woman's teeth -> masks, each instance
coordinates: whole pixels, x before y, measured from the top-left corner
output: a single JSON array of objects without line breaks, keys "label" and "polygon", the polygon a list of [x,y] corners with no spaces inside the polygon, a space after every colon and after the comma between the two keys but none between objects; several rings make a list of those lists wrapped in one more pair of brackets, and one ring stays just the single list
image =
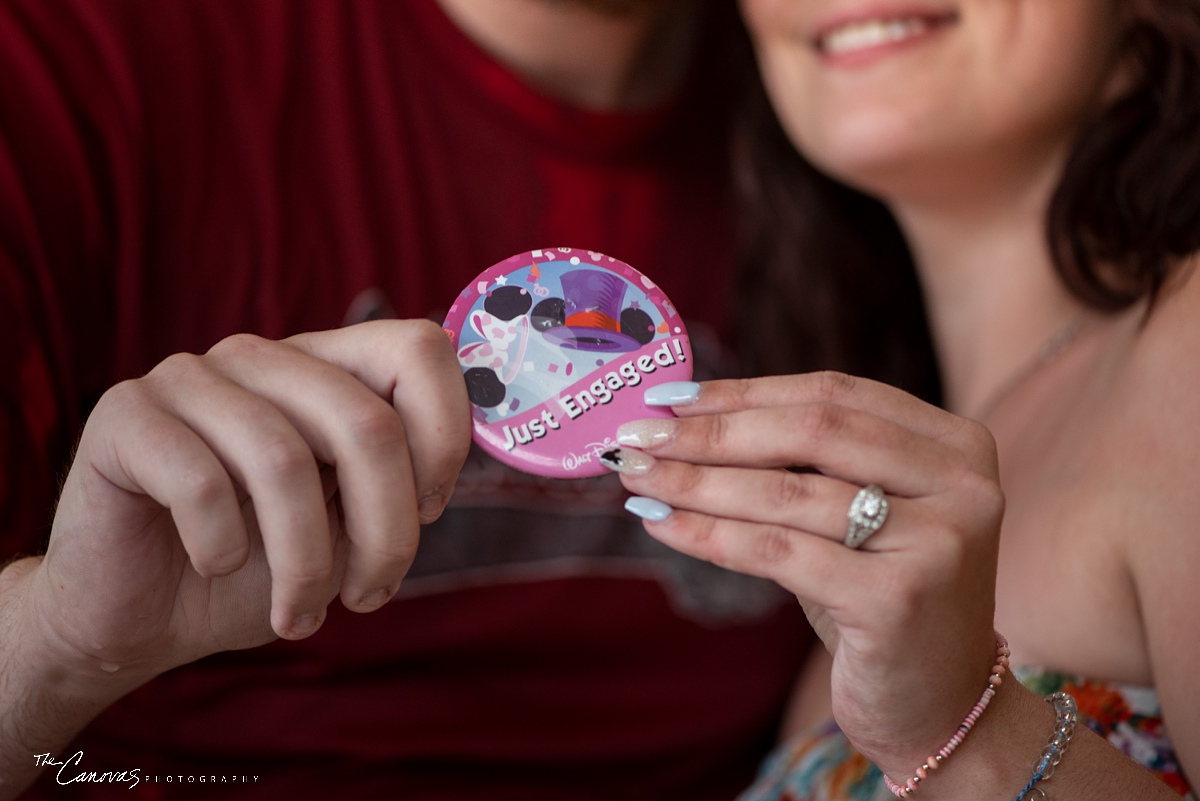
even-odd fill
[{"label": "woman's teeth", "polygon": [[867,20],[844,25],[822,36],[818,42],[818,48],[826,54],[838,55],[879,46],[904,40],[925,32],[930,26],[925,20],[918,18],[908,18],[889,20]]}]

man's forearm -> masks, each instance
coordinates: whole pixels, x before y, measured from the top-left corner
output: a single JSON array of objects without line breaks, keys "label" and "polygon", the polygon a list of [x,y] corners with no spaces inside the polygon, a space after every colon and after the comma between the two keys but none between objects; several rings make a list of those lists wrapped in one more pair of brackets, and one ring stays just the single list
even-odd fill
[{"label": "man's forearm", "polygon": [[44,642],[30,608],[28,588],[42,559],[35,557],[13,562],[0,572],[0,801],[15,799],[32,783],[43,768],[41,755],[50,754],[56,759],[71,739],[108,705],[141,683],[135,678],[98,675],[92,676],[78,665],[64,664]]}]

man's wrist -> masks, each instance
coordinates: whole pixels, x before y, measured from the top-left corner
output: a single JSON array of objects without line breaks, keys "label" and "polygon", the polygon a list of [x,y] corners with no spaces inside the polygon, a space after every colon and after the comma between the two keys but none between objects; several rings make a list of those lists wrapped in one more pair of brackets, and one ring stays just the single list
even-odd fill
[{"label": "man's wrist", "polygon": [[0,789],[0,799],[13,797],[38,774],[35,758],[38,754],[56,754],[104,708],[149,678],[108,674],[96,660],[90,660],[53,641],[52,628],[36,618],[31,591],[39,577],[42,557],[32,557],[11,562],[0,573],[0,776],[5,777]]},{"label": "man's wrist", "polygon": [[45,580],[41,573],[43,556],[15,560],[0,571],[0,664],[3,668],[1,674],[31,690],[90,706],[92,700],[102,708],[154,677],[153,671],[138,676],[131,670],[119,671],[64,641],[53,625],[39,609],[34,595],[37,582]]}]

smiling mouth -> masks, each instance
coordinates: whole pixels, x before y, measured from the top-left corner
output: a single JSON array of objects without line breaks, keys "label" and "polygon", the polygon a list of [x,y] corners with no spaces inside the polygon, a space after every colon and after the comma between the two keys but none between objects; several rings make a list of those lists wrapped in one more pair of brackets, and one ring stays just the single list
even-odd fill
[{"label": "smiling mouth", "polygon": [[887,19],[875,18],[858,20],[839,25],[824,32],[816,38],[814,44],[818,52],[827,56],[842,56],[901,43],[921,37],[956,21],[956,15],[949,14],[936,16],[911,16]]}]

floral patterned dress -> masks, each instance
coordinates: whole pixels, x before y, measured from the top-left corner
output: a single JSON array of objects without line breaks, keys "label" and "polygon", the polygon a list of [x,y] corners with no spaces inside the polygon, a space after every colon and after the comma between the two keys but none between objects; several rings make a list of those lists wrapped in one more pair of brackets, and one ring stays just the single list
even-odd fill
[{"label": "floral patterned dress", "polygon": [[[1157,695],[1152,688],[1101,682],[1030,668],[1021,668],[1015,672],[1024,684],[1042,695],[1061,690],[1072,695],[1078,704],[1080,720],[1127,755],[1151,769],[1186,801],[1197,801],[1197,797],[1185,778],[1165,731]],[[895,798],[884,784],[881,771],[856,751],[832,721],[815,733],[791,739],[776,750],[764,765],[757,782],[740,797],[738,801],[886,801]]]}]

